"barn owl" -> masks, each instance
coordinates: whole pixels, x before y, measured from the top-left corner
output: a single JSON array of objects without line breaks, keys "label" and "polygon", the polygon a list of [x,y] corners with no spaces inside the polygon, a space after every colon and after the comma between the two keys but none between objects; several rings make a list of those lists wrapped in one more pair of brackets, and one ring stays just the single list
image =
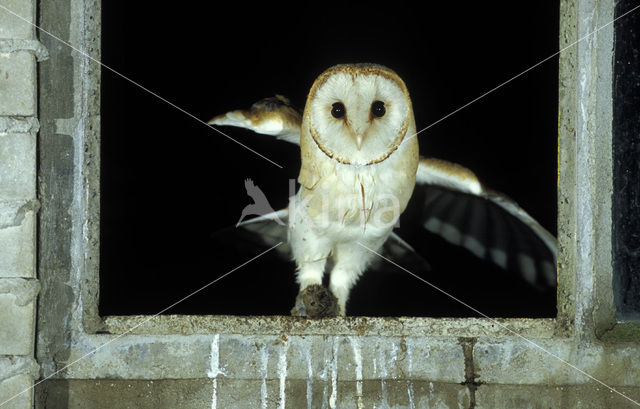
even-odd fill
[{"label": "barn owl", "polygon": [[[462,246],[477,256],[521,273],[524,279],[534,284],[555,286],[556,239],[514,202],[484,187],[473,172],[459,165],[436,159],[420,157],[412,104],[405,83],[395,72],[383,66],[371,64],[350,64],[331,67],[320,75],[311,86],[302,115],[292,107],[288,99],[280,95],[257,102],[248,111],[238,110],[214,117],[209,124],[242,127],[289,142],[299,144],[301,153],[300,188],[291,198],[287,209],[244,222],[242,226],[261,234],[265,232],[265,224],[276,218],[288,220],[287,234],[291,252],[296,264],[300,295],[307,287],[321,285],[325,271],[329,265],[329,288],[338,301],[337,315],[345,315],[350,291],[384,245],[392,244],[402,251],[413,251],[410,245],[394,234],[393,229],[417,186],[425,190],[423,219],[413,221],[454,244]],[[304,308],[293,308],[301,315],[305,315]]]}]

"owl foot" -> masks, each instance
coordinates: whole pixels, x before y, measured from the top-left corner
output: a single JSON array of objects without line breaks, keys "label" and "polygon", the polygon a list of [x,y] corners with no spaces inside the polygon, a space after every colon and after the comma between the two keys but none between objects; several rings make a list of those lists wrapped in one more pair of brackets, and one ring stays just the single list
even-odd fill
[{"label": "owl foot", "polygon": [[339,311],[337,299],[331,291],[322,285],[315,284],[308,286],[298,294],[295,305],[291,311],[291,316],[299,316],[311,318],[316,318],[333,317],[337,316]]}]

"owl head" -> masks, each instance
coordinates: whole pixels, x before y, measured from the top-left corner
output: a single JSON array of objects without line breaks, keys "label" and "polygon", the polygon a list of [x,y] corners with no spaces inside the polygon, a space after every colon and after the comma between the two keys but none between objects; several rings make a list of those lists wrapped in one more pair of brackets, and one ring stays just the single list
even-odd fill
[{"label": "owl head", "polygon": [[414,127],[413,113],[408,91],[402,79],[393,71],[381,65],[363,64],[339,65],[329,68],[316,79],[308,96],[303,117],[303,128],[307,128],[309,133],[321,151],[331,158],[343,164],[366,165],[381,162],[391,155],[400,145],[405,137],[410,126]]}]

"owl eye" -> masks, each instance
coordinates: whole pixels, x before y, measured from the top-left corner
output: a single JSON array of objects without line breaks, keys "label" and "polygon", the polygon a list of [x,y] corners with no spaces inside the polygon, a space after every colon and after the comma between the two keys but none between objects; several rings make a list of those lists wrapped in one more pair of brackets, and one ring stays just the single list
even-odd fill
[{"label": "owl eye", "polygon": [[344,104],[340,102],[337,102],[333,104],[332,105],[331,113],[334,118],[342,118],[345,116],[346,110]]},{"label": "owl eye", "polygon": [[374,117],[381,117],[385,115],[386,111],[384,104],[384,102],[377,100],[379,101],[374,101],[371,106],[371,112]]}]

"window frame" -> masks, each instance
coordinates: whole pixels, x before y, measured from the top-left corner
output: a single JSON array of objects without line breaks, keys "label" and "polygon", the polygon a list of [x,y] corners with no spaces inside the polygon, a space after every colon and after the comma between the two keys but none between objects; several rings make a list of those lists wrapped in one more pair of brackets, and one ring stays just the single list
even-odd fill
[{"label": "window frame", "polygon": [[[100,67],[92,61],[63,47],[57,51],[56,40],[40,35],[52,57],[40,67],[40,104],[41,115],[39,185],[42,205],[39,236],[39,276],[43,286],[38,313],[38,356],[45,376],[82,379],[106,377],[145,379],[153,375],[129,359],[131,348],[143,348],[150,343],[158,344],[156,352],[174,351],[176,344],[184,351],[206,352],[217,336],[242,337],[382,337],[381,342],[395,343],[406,337],[419,337],[429,344],[457,345],[462,354],[464,339],[483,340],[476,348],[508,342],[523,348],[530,347],[525,340],[513,335],[534,339],[552,348],[563,348],[581,339],[592,339],[596,336],[609,340],[628,339],[615,332],[623,326],[616,321],[611,286],[611,138],[594,136],[611,135],[611,71],[605,70],[612,54],[613,32],[609,27],[591,39],[564,50],[559,56],[558,215],[558,317],[541,319],[429,318],[355,317],[307,320],[284,316],[247,317],[227,316],[98,316],[99,281]],[[60,17],[44,2],[40,2],[40,25],[73,44],[79,44],[93,58],[100,60],[100,4],[98,0],[82,0],[84,12]],[[613,18],[613,0],[562,0],[560,17],[560,50]],[[162,376],[181,378],[192,376],[200,366],[182,366],[168,369]],[[55,25],[61,22],[75,28],[64,35],[56,33]],[[497,382],[508,383],[510,375],[507,370]],[[71,0],[60,0],[60,4],[71,9]],[[67,363],[74,363],[62,373],[55,373]],[[58,92],[70,84],[74,86],[66,93]],[[597,16],[591,15],[590,6],[598,10]],[[195,357],[186,352],[182,356],[187,360]],[[588,101],[588,108],[577,102]]]}]

